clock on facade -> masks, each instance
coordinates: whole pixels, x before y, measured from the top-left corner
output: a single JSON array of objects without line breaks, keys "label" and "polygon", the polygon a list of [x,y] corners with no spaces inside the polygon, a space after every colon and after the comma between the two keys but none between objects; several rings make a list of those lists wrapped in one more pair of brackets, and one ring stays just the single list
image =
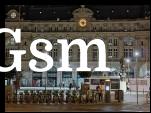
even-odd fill
[{"label": "clock on facade", "polygon": [[79,23],[80,27],[85,27],[87,24],[87,20],[83,18],[79,20]]},{"label": "clock on facade", "polygon": [[16,12],[12,12],[11,14],[11,18],[14,18],[12,19],[16,18],[17,15]]}]

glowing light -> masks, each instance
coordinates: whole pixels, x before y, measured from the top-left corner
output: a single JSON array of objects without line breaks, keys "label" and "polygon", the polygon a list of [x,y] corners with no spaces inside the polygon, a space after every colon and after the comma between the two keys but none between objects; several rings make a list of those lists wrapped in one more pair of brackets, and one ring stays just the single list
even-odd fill
[{"label": "glowing light", "polygon": [[128,57],[126,60],[126,63],[130,63],[130,59]]},{"label": "glowing light", "polygon": [[139,52],[137,51],[136,50],[134,54],[136,58],[137,57],[139,56]]},{"label": "glowing light", "polygon": [[106,80],[104,81],[111,81],[108,79]]}]

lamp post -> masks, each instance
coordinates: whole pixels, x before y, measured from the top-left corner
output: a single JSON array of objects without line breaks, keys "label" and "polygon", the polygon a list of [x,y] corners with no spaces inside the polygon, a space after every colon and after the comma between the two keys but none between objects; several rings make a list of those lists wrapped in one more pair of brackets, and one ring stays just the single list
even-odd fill
[{"label": "lamp post", "polygon": [[134,55],[136,59],[136,67],[135,71],[136,83],[136,87],[137,99],[137,105],[138,103],[138,77],[137,73],[138,75],[137,71],[138,71],[137,65],[139,53],[138,51],[135,51]]}]

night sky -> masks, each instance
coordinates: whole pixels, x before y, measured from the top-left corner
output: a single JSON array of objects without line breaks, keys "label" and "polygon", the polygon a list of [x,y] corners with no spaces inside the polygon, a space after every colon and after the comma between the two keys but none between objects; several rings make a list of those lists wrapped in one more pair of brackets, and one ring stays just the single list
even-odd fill
[{"label": "night sky", "polygon": [[[150,6],[148,5],[107,5],[85,5],[85,7],[91,9],[94,13],[94,17],[99,20],[104,20],[108,18],[113,19],[130,19],[139,18],[143,18],[146,16],[150,16]],[[60,20],[68,20],[73,17],[72,12],[76,9],[82,7],[79,5],[69,5],[71,6],[63,5],[40,5],[32,6],[34,5],[27,6],[25,5],[21,7],[22,18],[23,18],[26,20],[55,20],[58,18],[60,18]],[[6,13],[10,10],[13,9],[19,10],[19,6],[15,5],[16,6],[7,5],[5,9]]]}]

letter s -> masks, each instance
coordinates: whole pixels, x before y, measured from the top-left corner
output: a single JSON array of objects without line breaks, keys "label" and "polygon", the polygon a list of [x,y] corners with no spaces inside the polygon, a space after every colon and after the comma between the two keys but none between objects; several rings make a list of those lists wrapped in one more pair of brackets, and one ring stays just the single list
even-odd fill
[{"label": "letter s", "polygon": [[53,60],[52,57],[50,57],[47,53],[43,53],[37,50],[36,48],[37,44],[41,42],[46,44],[45,49],[46,51],[50,51],[52,49],[52,45],[48,40],[44,39],[38,39],[34,41],[33,41],[30,47],[30,50],[31,52],[34,56],[47,62],[47,66],[43,68],[37,68],[36,65],[37,61],[35,59],[31,59],[29,63],[29,66],[33,71],[40,72],[48,71],[51,67],[52,69],[53,64]]}]

